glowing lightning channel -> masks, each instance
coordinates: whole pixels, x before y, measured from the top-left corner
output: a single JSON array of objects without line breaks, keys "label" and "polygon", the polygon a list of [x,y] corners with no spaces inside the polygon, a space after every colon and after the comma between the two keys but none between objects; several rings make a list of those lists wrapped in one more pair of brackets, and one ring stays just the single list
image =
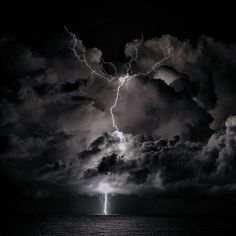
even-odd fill
[{"label": "glowing lightning channel", "polygon": [[[84,63],[88,69],[89,69],[91,74],[91,78],[94,79],[94,75],[98,76],[99,77],[108,81],[111,81],[111,79],[99,73],[91,67],[88,61],[87,62],[86,53],[85,55],[86,51],[87,50],[83,50],[81,47],[80,50],[82,54],[82,59],[81,57],[78,53],[76,47],[77,46],[79,41],[76,36],[76,35],[69,31],[67,27],[64,27],[67,33],[72,37],[73,41],[73,46],[69,48],[73,51],[73,53],[79,62]],[[110,64],[115,68],[115,72],[117,72],[115,65],[113,63],[109,62],[109,65]],[[102,60],[103,64],[108,64],[107,62],[104,62],[103,58]],[[114,79],[113,77],[112,81]]]},{"label": "glowing lightning channel", "polygon": [[156,71],[156,67],[161,64],[165,61],[170,58],[173,47],[168,48],[167,50],[168,54],[164,56],[164,58],[159,61],[155,62],[153,66],[148,70],[145,72],[141,72],[134,74],[132,74],[132,65],[136,60],[138,56],[138,50],[141,45],[142,45],[143,41],[143,34],[141,40],[135,44],[133,48],[134,52],[134,56],[131,52],[129,55],[131,59],[130,59],[126,65],[127,70],[126,71],[126,75],[120,76],[118,74],[116,66],[111,62],[105,62],[101,56],[101,61],[103,65],[105,64],[109,64],[113,67],[115,74],[115,76],[111,76],[108,78],[102,74],[98,73],[97,71],[93,69],[87,60],[86,55],[86,50],[82,48],[79,48],[80,52],[82,53],[82,57],[78,54],[76,46],[81,42],[77,39],[76,35],[69,31],[67,27],[65,27],[66,32],[72,37],[73,41],[73,45],[74,46],[70,47],[78,61],[85,64],[88,69],[89,69],[91,74],[91,78],[94,79],[94,75],[95,75],[110,82],[116,79],[118,79],[118,86],[116,90],[116,94],[114,104],[110,107],[110,111],[112,122],[113,127],[115,128],[114,135],[118,137],[120,142],[119,143],[119,149],[121,150],[122,154],[125,152],[126,148],[125,144],[126,142],[124,134],[119,129],[116,123],[114,114],[114,110],[116,107],[119,99],[120,93],[121,88],[132,79],[137,76],[146,76],[151,73]]},{"label": "glowing lightning channel", "polygon": [[[161,64],[165,61],[169,59],[171,55],[171,50],[175,50],[173,49],[175,48],[171,47],[167,49],[167,55],[166,55],[159,61],[155,62],[153,66],[148,70],[145,72],[140,72],[129,76],[128,80],[127,78],[127,83],[133,78],[137,76],[146,76],[153,72],[156,72],[156,67]],[[136,57],[137,59],[137,55],[138,55],[136,50]]]},{"label": "glowing lightning channel", "polygon": [[[133,48],[134,52],[134,57],[132,53],[129,54],[130,58],[131,58],[126,65],[127,70],[126,71],[126,75],[120,76],[119,77],[117,69],[113,63],[109,62],[105,62],[101,56],[101,61],[103,65],[106,64],[110,64],[113,68],[116,76],[110,76],[109,78],[100,73],[93,69],[87,60],[86,55],[86,49],[80,48],[79,49],[82,55],[81,57],[76,48],[80,42],[77,38],[76,35],[69,31],[67,27],[65,27],[66,32],[72,37],[73,41],[73,46],[70,48],[78,61],[85,64],[88,69],[89,69],[91,74],[91,78],[94,79],[94,75],[106,80],[106,81],[110,82],[118,78],[118,86],[117,86],[115,99],[113,104],[109,109],[111,114],[112,124],[115,129],[113,133],[115,136],[119,138],[119,143],[118,147],[122,154],[124,154],[126,150],[126,140],[124,135],[122,131],[120,131],[116,123],[114,114],[114,110],[116,107],[119,99],[120,93],[121,88],[132,79],[137,76],[146,76],[151,73],[156,71],[156,67],[161,64],[165,61],[170,58],[173,47],[167,48],[168,55],[165,55],[164,58],[154,64],[150,69],[145,72],[141,72],[133,74],[132,68],[132,64],[137,60],[138,54],[138,48],[142,45],[143,41],[143,34],[140,41],[135,44]],[[106,216],[108,213],[108,209],[109,203],[108,194],[114,190],[106,183],[101,183],[98,187],[97,191],[102,194],[101,201],[103,201],[103,212]]]},{"label": "glowing lightning channel", "polygon": [[136,44],[134,45],[133,49],[135,52],[135,56],[132,55],[132,51],[130,54],[129,52],[129,55],[131,58],[127,64],[126,67],[127,69],[126,74],[128,75],[132,73],[131,69],[133,62],[135,62],[138,56],[138,48],[142,45],[143,41],[143,34],[140,35],[142,36],[140,41]]},{"label": "glowing lightning channel", "polygon": [[167,53],[169,53],[162,58],[164,59],[162,59],[159,61],[158,61],[155,63],[154,64],[148,71],[144,72],[140,72],[135,75],[138,76],[145,76],[153,72],[156,72],[156,67],[161,64],[165,61],[169,59],[171,55],[171,50],[175,50],[173,49],[175,48],[171,47],[167,49]]},{"label": "glowing lightning channel", "polygon": [[100,183],[97,190],[100,193],[102,193],[101,201],[103,201],[103,211],[104,215],[107,215],[108,213],[108,204],[109,206],[108,198],[108,194],[113,191],[113,190],[108,183]]},{"label": "glowing lightning channel", "polygon": [[110,112],[111,114],[113,127],[117,130],[116,131],[120,132],[118,126],[116,124],[113,111],[114,109],[117,105],[117,104],[119,97],[121,87],[125,84],[126,80],[130,77],[127,75],[124,76],[119,78],[119,86],[117,87],[115,100],[113,105],[110,108]]},{"label": "glowing lightning channel", "polygon": [[107,197],[108,193],[105,192],[104,195],[104,214],[107,215],[107,210],[108,196]]}]

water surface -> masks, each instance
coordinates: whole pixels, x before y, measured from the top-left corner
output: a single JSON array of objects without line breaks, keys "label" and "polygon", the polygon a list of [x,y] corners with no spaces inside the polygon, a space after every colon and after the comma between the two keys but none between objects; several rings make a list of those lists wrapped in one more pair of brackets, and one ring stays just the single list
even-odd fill
[{"label": "water surface", "polygon": [[101,216],[87,216],[65,215],[53,215],[49,216],[30,216],[6,217],[1,219],[0,230],[0,236],[6,236],[22,235],[25,236],[47,236],[51,235],[62,236],[67,236],[71,235],[76,236],[80,236],[95,235],[100,236],[104,235],[108,236],[123,235],[138,235],[179,236],[223,235],[236,235],[236,227],[233,218],[231,217],[193,216],[195,217],[187,216],[123,216],[119,215]]}]

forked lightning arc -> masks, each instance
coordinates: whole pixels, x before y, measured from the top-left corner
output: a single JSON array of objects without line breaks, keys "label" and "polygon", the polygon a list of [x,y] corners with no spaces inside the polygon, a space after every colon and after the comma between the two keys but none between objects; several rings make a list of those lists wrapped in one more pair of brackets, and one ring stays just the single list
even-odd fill
[{"label": "forked lightning arc", "polygon": [[[65,28],[66,32],[72,37],[73,44],[70,48],[78,61],[85,64],[85,66],[89,69],[92,79],[94,79],[94,76],[99,77],[109,82],[118,81],[118,84],[116,90],[114,102],[109,109],[111,116],[112,124],[115,130],[113,133],[119,140],[119,145],[118,145],[121,156],[125,153],[126,149],[126,142],[125,137],[123,133],[119,128],[116,123],[115,117],[113,112],[117,105],[120,96],[120,92],[123,86],[131,80],[132,78],[140,76],[145,76],[153,72],[156,72],[156,68],[160,65],[165,61],[170,58],[171,54],[171,50],[173,50],[173,47],[167,48],[167,54],[159,61],[155,62],[149,70],[145,72],[140,72],[133,75],[132,67],[133,63],[137,60],[139,47],[143,44],[143,34],[141,39],[134,44],[133,49],[133,53],[129,53],[130,59],[126,65],[126,74],[119,75],[116,66],[111,62],[105,62],[101,56],[102,65],[110,64],[114,70],[114,75],[109,75],[107,76],[101,73],[96,71],[89,63],[86,56],[86,51],[83,47],[80,40],[79,41],[75,34],[70,31],[66,26]],[[108,199],[108,193],[111,192],[111,189],[107,183],[101,183],[98,188],[98,192],[103,193],[104,209],[103,211],[105,215],[107,215]]]}]

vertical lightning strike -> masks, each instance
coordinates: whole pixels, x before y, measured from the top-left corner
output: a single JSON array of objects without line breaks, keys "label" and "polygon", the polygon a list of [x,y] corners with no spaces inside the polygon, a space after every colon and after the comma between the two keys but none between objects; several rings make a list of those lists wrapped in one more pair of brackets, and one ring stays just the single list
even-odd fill
[{"label": "vertical lightning strike", "polygon": [[[102,191],[99,197],[99,200],[103,207],[103,214],[106,215],[108,214],[108,208],[109,204],[108,197],[108,192],[106,191]],[[100,190],[99,191],[100,193]]]},{"label": "vertical lightning strike", "polygon": [[107,210],[108,198],[108,194],[106,191],[104,194],[104,211],[103,211],[106,216],[107,214]]},{"label": "vertical lightning strike", "polygon": [[101,194],[99,200],[100,198],[100,200],[103,204],[103,211],[104,215],[107,215],[108,213],[108,209],[109,203],[108,198],[108,194],[113,191],[113,190],[109,184],[107,183],[101,182],[98,187],[97,190],[100,194]]},{"label": "vertical lightning strike", "polygon": [[118,147],[121,153],[119,154],[123,155],[125,153],[126,149],[126,140],[124,135],[123,132],[121,132],[116,124],[114,115],[113,110],[116,108],[118,101],[120,93],[120,89],[124,86],[125,82],[127,82],[129,75],[125,75],[125,76],[119,78],[119,84],[116,91],[116,95],[114,103],[110,108],[110,112],[112,120],[113,127],[117,130],[114,133],[114,134],[119,140],[119,142]]},{"label": "vertical lightning strike", "polygon": [[113,127],[117,130],[116,131],[120,132],[118,126],[116,124],[113,111],[114,109],[117,105],[117,104],[119,97],[121,87],[123,86],[128,78],[128,75],[124,76],[119,78],[119,84],[117,88],[116,93],[114,104],[110,107],[110,112],[111,114]]}]

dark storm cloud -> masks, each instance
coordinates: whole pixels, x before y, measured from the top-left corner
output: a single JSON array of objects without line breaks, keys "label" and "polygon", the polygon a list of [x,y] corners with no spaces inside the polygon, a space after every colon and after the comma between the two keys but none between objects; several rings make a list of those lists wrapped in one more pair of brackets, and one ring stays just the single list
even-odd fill
[{"label": "dark storm cloud", "polygon": [[[16,43],[14,39],[12,38],[5,38],[1,40],[0,45],[0,61],[2,69],[1,73],[3,77],[8,76],[11,78],[15,76],[21,76],[34,72],[38,71],[36,70],[44,69],[46,65],[46,58],[40,55],[35,51],[31,50],[28,48],[20,44]],[[2,81],[3,83],[5,80],[5,78],[3,78]]]},{"label": "dark storm cloud", "polygon": [[[148,71],[157,60],[161,60],[166,55],[168,48],[173,47],[170,58],[148,75],[133,77],[121,90],[117,106],[114,110],[117,125],[124,134],[126,151],[122,153],[120,149],[120,140],[114,132],[109,109],[114,102],[118,81],[109,82],[95,76],[92,80],[89,69],[75,58],[69,48],[73,42],[68,39],[62,43],[56,56],[43,56],[31,49],[18,44],[13,40],[3,40],[1,44],[3,85],[1,91],[1,117],[0,121],[1,161],[10,177],[22,183],[30,181],[32,185],[39,182],[48,185],[52,185],[75,192],[90,194],[96,193],[100,182],[108,182],[115,192],[127,194],[149,192],[169,192],[189,187],[202,192],[218,192],[224,190],[235,191],[235,141],[236,123],[234,103],[235,99],[235,46],[224,44],[203,36],[194,47],[188,40],[180,41],[174,37],[167,35],[160,38],[148,39],[139,47],[137,60],[133,65],[133,73]],[[112,76],[106,72],[101,62],[102,53],[98,48],[86,49],[80,40],[78,49],[84,52],[91,66],[98,72],[110,78]],[[126,44],[125,54],[129,56],[136,41]],[[121,68],[125,68],[124,63],[115,63]]]},{"label": "dark storm cloud", "polygon": [[[122,94],[122,98],[117,107],[117,122],[120,128],[126,133],[152,135],[154,138],[159,137],[163,137],[168,138],[174,135],[180,135],[180,136],[190,140],[194,139],[197,140],[202,140],[207,137],[210,133],[209,125],[212,120],[211,116],[203,109],[199,107],[189,94],[189,88],[180,88],[180,91],[169,86],[162,80],[145,77],[145,78],[136,79],[130,81],[127,90]],[[184,82],[182,82],[181,86],[183,87]]]},{"label": "dark storm cloud", "polygon": [[[140,55],[137,61],[137,69],[140,70],[146,71],[149,66],[155,63],[155,60],[160,58],[167,53],[168,48],[173,47],[174,49],[171,54],[171,56],[166,63],[168,65],[175,68],[178,72],[171,70],[158,70],[154,77],[163,79],[168,84],[172,83],[175,80],[180,78],[179,73],[187,75],[191,81],[197,85],[199,92],[194,98],[198,103],[201,106],[210,111],[214,118],[213,127],[219,127],[220,125],[230,114],[235,113],[235,107],[233,104],[235,100],[235,70],[236,48],[235,44],[224,44],[209,37],[203,36],[199,39],[198,43],[193,46],[189,40],[180,41],[175,37],[168,35],[166,35],[159,38],[150,39],[145,41],[140,51]],[[132,50],[132,43],[128,43],[125,52],[127,56]]]},{"label": "dark storm cloud", "polygon": [[[225,122],[225,128],[214,133],[206,144],[181,140],[178,136],[174,136],[167,140],[161,139],[156,141],[147,139],[145,137],[126,135],[127,153],[121,157],[117,149],[118,141],[114,135],[106,134],[98,138],[87,151],[79,154],[79,158],[75,159],[69,163],[51,165],[50,171],[44,169],[45,175],[41,170],[38,174],[38,178],[47,178],[48,181],[58,181],[64,178],[70,183],[82,187],[77,191],[86,192],[91,194],[98,192],[99,183],[104,182],[109,183],[115,193],[132,194],[153,191],[157,193],[170,192],[191,187],[193,191],[201,191],[209,194],[222,191],[226,193],[235,190],[235,175],[236,165],[235,158],[236,150],[235,146],[236,122],[236,117],[232,116]],[[65,165],[67,168],[65,172]]]}]

